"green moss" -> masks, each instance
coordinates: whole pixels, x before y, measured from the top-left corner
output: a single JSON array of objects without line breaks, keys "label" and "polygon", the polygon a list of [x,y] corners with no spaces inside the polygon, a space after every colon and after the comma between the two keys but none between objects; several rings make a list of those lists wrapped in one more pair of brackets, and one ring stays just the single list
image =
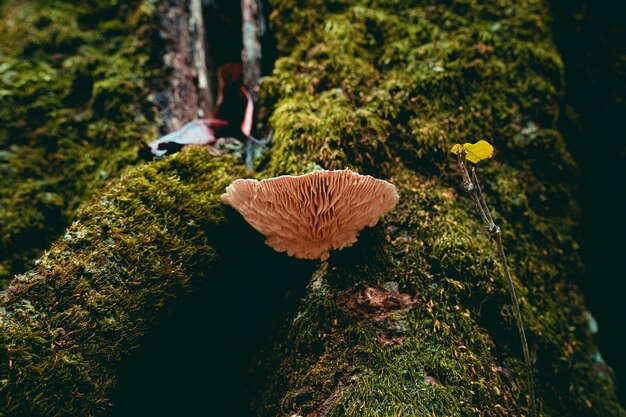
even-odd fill
[{"label": "green moss", "polygon": [[[355,246],[331,256],[324,295],[311,291],[293,325],[287,323],[268,370],[273,377],[259,409],[265,416],[284,414],[344,416],[436,415],[441,416],[526,414],[524,367],[508,296],[493,245],[461,190],[447,151],[453,143],[485,139],[496,145],[496,158],[478,168],[497,222],[501,225],[536,363],[535,379],[543,416],[624,416],[615,396],[614,383],[603,374],[584,314],[584,302],[573,282],[582,270],[577,241],[579,209],[572,197],[578,171],[555,127],[558,116],[557,98],[563,93],[562,63],[551,40],[547,3],[538,0],[486,2],[455,0],[443,3],[382,1],[301,3],[274,1],[273,26],[283,55],[262,87],[263,104],[275,108],[268,121],[274,129],[275,143],[266,174],[299,173],[318,165],[327,168],[351,167],[394,181],[401,190],[401,203],[376,230],[364,233]],[[381,321],[337,302],[365,288],[390,281],[398,283],[403,292],[417,294],[419,301],[411,310]]]},{"label": "green moss", "polygon": [[225,219],[220,194],[238,172],[231,160],[212,157],[203,149],[192,148],[164,161],[129,170],[121,179],[112,182],[76,215],[76,219],[58,242],[38,260],[36,268],[16,278],[7,291],[0,323],[2,378],[0,385],[0,415],[14,416],[93,415],[104,408],[115,377],[113,372],[121,360],[137,349],[140,339],[160,311],[191,289],[202,278],[210,275],[216,256],[214,244]]},{"label": "green moss", "polygon": [[4,287],[11,276],[32,266],[32,262],[66,227],[83,197],[102,185],[105,179],[115,176],[124,167],[135,160],[136,143],[155,134],[153,107],[147,101],[149,90],[148,80],[156,77],[158,43],[155,38],[156,26],[152,2],[136,1],[125,4],[114,2],[81,2],[79,6],[68,2],[7,1],[0,6],[0,62],[0,146],[3,150],[0,157],[0,288]]},{"label": "green moss", "polygon": [[[384,146],[387,124],[372,116],[372,112],[366,109],[357,108],[348,101],[344,92],[340,90],[331,90],[320,94],[313,102],[307,102],[308,97],[294,94],[277,105],[270,121],[275,129],[275,147],[268,168],[273,174],[284,173],[305,173],[314,164],[329,169],[340,169],[346,167],[375,166],[377,162],[374,158]],[[280,155],[281,159],[274,156]]]},{"label": "green moss", "polygon": [[[386,0],[289,2],[274,0],[273,27],[283,56],[262,86],[263,124],[273,127],[275,143],[262,176],[304,172],[314,167],[349,167],[393,181],[401,191],[401,203],[378,227],[364,231],[356,245],[332,255],[322,285],[311,285],[297,315],[287,319],[274,347],[260,359],[270,380],[255,405],[258,415],[389,416],[393,415],[498,416],[526,414],[524,369],[509,300],[492,244],[462,191],[447,151],[453,143],[486,139],[496,145],[496,157],[478,169],[497,221],[501,225],[537,369],[535,377],[542,416],[624,416],[615,396],[614,382],[604,374],[586,321],[584,302],[573,280],[582,270],[577,243],[578,208],[572,197],[577,169],[555,127],[562,84],[562,64],[551,41],[546,3],[536,0],[412,2]],[[19,276],[9,290],[2,325],[3,397],[15,415],[94,414],[105,406],[119,360],[135,350],[157,313],[211,271],[224,218],[218,195],[234,175],[230,160],[216,160],[195,150],[132,170],[86,204],[73,225],[29,273]],[[95,185],[122,166],[125,159],[105,158],[87,143],[110,145],[116,155],[131,155],[133,139],[152,132],[147,115],[133,99],[146,80],[131,77],[134,36],[126,27],[145,12],[103,5],[110,19],[99,21],[102,11],[86,12],[80,31],[95,27],[92,38],[58,30],[64,46],[91,53],[75,59],[75,79],[97,73],[83,111],[68,110],[66,100],[75,82],[53,78],[59,70],[34,43],[18,39],[10,48],[44,58],[15,62],[25,85],[54,94],[24,94],[29,106],[11,101],[18,115],[12,133],[30,123],[29,114],[54,114],[63,123],[37,131],[52,144],[61,138],[79,138],[80,155],[65,160],[61,152],[28,145],[37,137],[27,137],[17,152],[0,155],[22,169],[14,178],[24,178],[25,194],[13,193],[27,216],[13,215],[14,222],[47,216],[24,202],[39,199],[64,214],[72,181],[81,172]],[[409,309],[390,306],[382,318],[345,300],[357,300],[366,288],[393,287],[417,300]],[[48,151],[61,166],[73,162],[72,176],[59,175],[58,188],[43,181],[45,166],[24,162],[24,154],[39,162]],[[102,31],[118,39],[109,46],[119,54],[116,64],[90,52]],[[106,99],[119,93],[117,105]],[[139,122],[126,122],[139,114]]]}]

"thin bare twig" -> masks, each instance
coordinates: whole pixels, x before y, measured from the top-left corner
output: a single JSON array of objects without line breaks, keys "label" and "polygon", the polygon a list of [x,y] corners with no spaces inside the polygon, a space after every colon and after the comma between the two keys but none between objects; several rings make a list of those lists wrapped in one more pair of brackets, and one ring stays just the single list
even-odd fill
[{"label": "thin bare twig", "polygon": [[501,231],[499,227],[495,224],[478,179],[475,169],[472,166],[471,177],[466,166],[466,160],[467,150],[463,148],[457,154],[457,167],[463,181],[464,188],[469,194],[476,208],[483,223],[494,241],[496,242],[498,254],[513,306],[516,323],[521,343],[526,367],[527,381],[529,391],[528,406],[529,413],[531,417],[537,417],[533,375],[533,369],[523,322],[514,284],[508,265],[502,241]]}]

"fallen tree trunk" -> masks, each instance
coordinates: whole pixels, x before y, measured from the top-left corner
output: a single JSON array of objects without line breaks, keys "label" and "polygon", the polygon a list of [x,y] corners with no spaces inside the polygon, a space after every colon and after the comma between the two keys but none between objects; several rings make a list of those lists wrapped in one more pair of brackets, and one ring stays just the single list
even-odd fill
[{"label": "fallen tree trunk", "polygon": [[184,152],[165,162],[147,165],[130,172],[121,179],[110,184],[77,215],[77,219],[62,238],[39,260],[37,268],[15,279],[5,294],[1,319],[2,377],[2,416],[94,415],[103,409],[115,381],[115,372],[120,360],[138,348],[141,337],[163,308],[199,283],[200,278],[210,276],[216,254],[213,247],[214,232],[225,222],[220,194],[233,178],[233,162],[212,159],[204,152]]},{"label": "fallen tree trunk", "polygon": [[[350,416],[425,415],[448,416],[503,416],[527,414],[524,369],[506,288],[492,244],[461,190],[447,151],[453,143],[487,139],[497,147],[496,157],[480,169],[490,204],[502,229],[535,364],[538,401],[543,416],[624,416],[616,400],[612,378],[598,358],[582,297],[574,284],[581,267],[577,244],[577,207],[572,195],[577,169],[555,127],[558,114],[556,99],[562,88],[562,64],[550,39],[549,18],[544,1],[486,3],[459,1],[413,5],[388,1],[352,5],[318,0],[305,7],[294,1],[275,1],[272,22],[282,56],[260,89],[261,106],[272,111],[268,122],[274,130],[274,145],[263,165],[262,176],[302,173],[314,168],[352,168],[396,183],[401,195],[400,205],[375,228],[364,232],[356,245],[335,254],[314,273],[305,296],[272,335],[273,345],[256,353],[255,374],[269,376],[258,388],[251,404],[255,415]],[[230,158],[213,158],[197,148],[162,161],[132,169],[84,205],[74,224],[30,272],[16,278],[5,295],[0,327],[1,409],[5,415],[94,415],[106,406],[122,359],[134,352],[159,313],[205,281],[226,278],[218,259],[240,252],[265,250],[251,227],[238,227],[236,235],[244,250],[223,243],[233,232],[218,196],[233,178],[246,175]],[[294,262],[280,256],[254,259],[258,277],[285,276],[287,271],[303,280],[311,276],[312,263],[303,261],[299,274],[293,271]],[[234,276],[245,285],[255,279]]]}]

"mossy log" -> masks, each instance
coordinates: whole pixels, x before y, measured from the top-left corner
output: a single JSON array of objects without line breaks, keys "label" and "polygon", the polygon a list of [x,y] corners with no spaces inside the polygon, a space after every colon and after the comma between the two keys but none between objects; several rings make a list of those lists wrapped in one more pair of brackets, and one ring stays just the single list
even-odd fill
[{"label": "mossy log", "polygon": [[[595,347],[583,299],[575,283],[582,270],[577,241],[579,211],[573,197],[577,168],[556,128],[559,97],[563,89],[562,64],[552,42],[547,3],[539,0],[479,2],[474,0],[426,1],[294,1],[274,0],[271,18],[281,57],[260,87],[261,125],[274,129],[274,146],[257,167],[261,177],[347,167],[396,183],[402,196],[399,205],[378,226],[363,233],[356,245],[334,254],[310,276],[311,262],[303,262],[300,279],[312,276],[305,295],[272,336],[273,346],[258,353],[252,369],[268,377],[259,387],[252,404],[254,416],[527,416],[524,368],[508,296],[493,244],[485,233],[460,185],[447,151],[453,143],[485,139],[496,145],[496,156],[480,169],[489,203],[502,230],[535,363],[537,392],[541,416],[625,416],[616,399],[614,383]],[[158,315],[166,306],[184,302],[185,294],[207,280],[226,278],[215,273],[218,260],[236,249],[223,241],[233,232],[218,196],[232,179],[248,175],[231,157],[211,157],[199,147],[163,160],[133,168],[86,201],[67,233],[39,260],[35,269],[14,279],[3,299],[0,328],[1,413],[8,416],[95,415],[107,405],[121,360],[134,352]],[[281,276],[294,262],[279,254],[270,261],[255,257],[255,268]],[[257,232],[243,226],[236,238],[250,250],[261,250]]]}]

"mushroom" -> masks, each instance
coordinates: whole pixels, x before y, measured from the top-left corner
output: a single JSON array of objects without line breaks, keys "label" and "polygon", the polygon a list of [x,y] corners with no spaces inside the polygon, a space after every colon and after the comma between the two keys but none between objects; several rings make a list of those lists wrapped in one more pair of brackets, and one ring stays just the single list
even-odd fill
[{"label": "mushroom", "polygon": [[351,245],[356,241],[360,230],[367,226],[374,226],[380,217],[390,211],[398,203],[399,196],[393,184],[370,176],[364,176],[347,169],[330,171],[320,170],[301,176],[283,176],[259,181],[251,179],[241,179],[233,182],[222,196],[222,201],[231,206],[243,215],[244,219],[267,238],[266,243],[275,250],[302,259],[319,259],[325,261],[329,256],[329,250],[334,249],[338,250]]}]

